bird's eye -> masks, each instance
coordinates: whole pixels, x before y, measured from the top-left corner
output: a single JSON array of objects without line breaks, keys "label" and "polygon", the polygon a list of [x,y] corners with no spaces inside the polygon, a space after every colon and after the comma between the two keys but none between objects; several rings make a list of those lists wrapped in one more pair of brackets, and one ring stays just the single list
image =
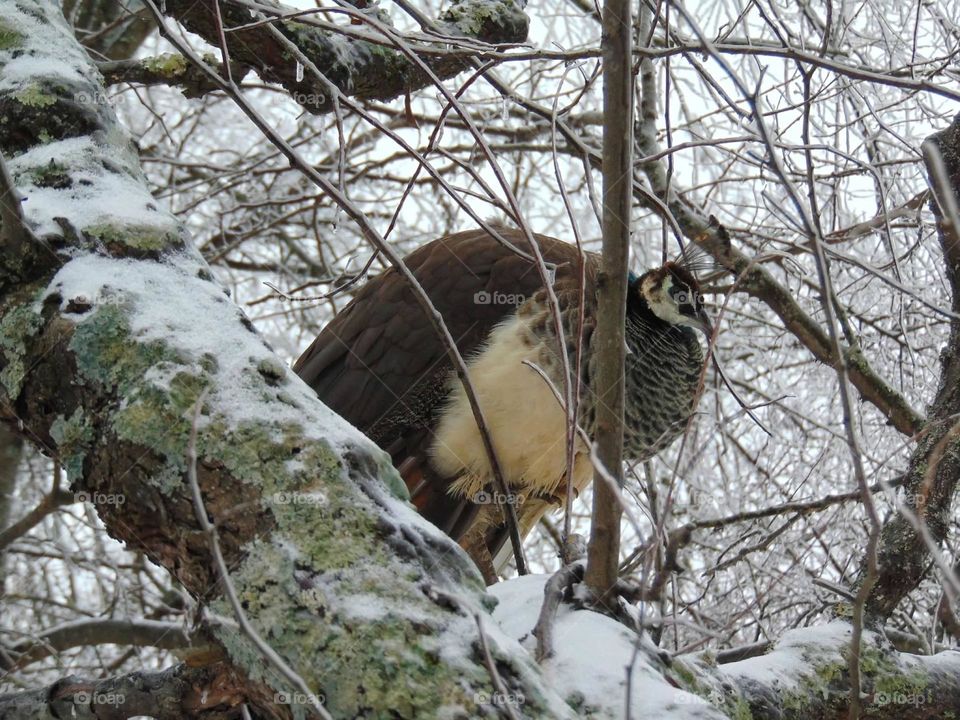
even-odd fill
[{"label": "bird's eye", "polygon": [[681,315],[692,317],[697,317],[701,301],[698,292],[692,289],[689,285],[683,284],[679,284],[670,288],[670,294],[671,298],[676,304]]},{"label": "bird's eye", "polygon": [[687,305],[694,307],[696,304],[696,296],[689,286],[684,285],[670,287],[670,295],[674,302],[681,307]]}]

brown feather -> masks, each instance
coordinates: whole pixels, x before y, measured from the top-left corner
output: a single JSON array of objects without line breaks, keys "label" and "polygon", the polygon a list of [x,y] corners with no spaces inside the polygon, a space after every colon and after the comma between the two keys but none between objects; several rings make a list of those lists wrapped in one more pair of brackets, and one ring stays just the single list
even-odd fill
[{"label": "brown feather", "polygon": [[[457,539],[474,524],[479,508],[467,499],[450,495],[447,490],[454,478],[438,477],[428,462],[428,452],[439,410],[448,394],[453,370],[442,342],[402,276],[393,268],[367,282],[348,306],[327,325],[293,367],[329,407],[367,434],[391,455],[421,513]],[[545,297],[537,267],[482,230],[454,234],[426,244],[405,258],[406,264],[442,316],[465,359],[477,352],[495,327],[515,310],[514,305],[476,302],[477,293]],[[566,307],[576,307],[579,290],[579,255],[575,246],[539,234],[535,238],[546,261],[556,266],[554,287]],[[587,260],[587,304],[594,302],[596,257],[589,253]],[[523,232],[499,228],[499,232],[522,252],[531,251]]]}]

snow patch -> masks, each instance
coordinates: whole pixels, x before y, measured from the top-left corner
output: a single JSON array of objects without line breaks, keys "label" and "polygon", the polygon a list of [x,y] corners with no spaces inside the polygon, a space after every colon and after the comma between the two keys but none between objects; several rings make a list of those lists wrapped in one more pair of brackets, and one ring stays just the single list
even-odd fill
[{"label": "snow patch", "polygon": [[[797,687],[801,668],[810,668],[810,660],[844,662],[838,650],[849,645],[852,627],[846,622],[838,620],[827,624],[795,629],[786,632],[770,653],[722,666],[725,676],[748,678],[769,686],[774,686],[778,683],[786,687]],[[870,642],[872,633],[864,632],[863,644]],[[829,656],[832,648],[836,657]]]},{"label": "snow patch", "polygon": [[[621,719],[628,716],[626,710],[629,696],[629,717],[642,718],[668,715],[672,718],[724,718],[718,710],[700,697],[670,685],[660,672],[650,664],[644,651],[636,651],[637,636],[630,630],[607,616],[561,604],[555,622],[555,656],[546,661],[543,667],[544,673],[554,690],[574,706],[582,717]],[[506,635],[516,639],[532,654],[536,642],[532,634],[543,600],[543,589],[549,575],[527,575],[496,584],[487,590],[501,601],[492,615]],[[644,639],[649,651],[652,646]],[[626,683],[630,671],[630,686]]]},{"label": "snow patch", "polygon": [[[92,255],[86,255],[67,262],[53,279],[45,296],[58,293],[62,296],[61,311],[66,311],[71,298],[122,297],[132,335],[143,342],[161,341],[192,365],[192,372],[202,373],[201,359],[208,356],[216,359],[215,382],[208,400],[214,415],[222,415],[233,425],[250,423],[278,429],[285,424],[298,424],[309,439],[325,440],[337,447],[367,442],[359,432],[323,405],[309,387],[277,361],[273,352],[256,332],[243,330],[244,316],[217,285],[197,275],[209,272],[205,263],[193,253],[183,253],[168,258],[161,264]],[[258,368],[262,362],[272,370],[279,365],[280,375],[271,386],[258,376]],[[167,383],[171,373],[158,367],[148,377],[152,382]],[[282,393],[294,402],[263,402]],[[78,317],[79,323],[89,316],[89,312]]]},{"label": "snow patch", "polygon": [[[89,84],[89,77],[97,72],[73,38],[72,31],[59,11],[45,13],[49,5],[36,6],[38,10],[48,15],[41,21],[27,12],[23,12],[11,2],[2,15],[4,23],[23,37],[23,45],[17,49],[16,57],[11,57],[4,65],[4,71],[0,79],[0,92],[20,88],[26,83],[45,78]],[[51,47],[57,48],[55,53],[50,52]]]},{"label": "snow patch", "polygon": [[[143,184],[139,169],[131,160],[130,154],[123,151],[114,152],[110,168],[103,166],[104,148],[95,144],[89,136],[62,140],[35,147],[11,160],[9,165],[18,187],[25,198],[22,206],[37,235],[59,234],[63,231],[53,218],[66,216],[74,227],[84,231],[99,226],[122,227],[125,223],[140,230],[154,230],[158,235],[164,233],[179,234],[179,226],[165,210],[161,209]],[[41,187],[31,181],[31,177],[55,168],[69,179],[70,187]]]}]

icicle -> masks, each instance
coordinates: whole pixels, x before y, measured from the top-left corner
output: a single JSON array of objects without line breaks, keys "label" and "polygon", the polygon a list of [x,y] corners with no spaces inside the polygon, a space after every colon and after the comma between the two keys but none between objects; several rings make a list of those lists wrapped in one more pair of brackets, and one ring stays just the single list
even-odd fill
[{"label": "icicle", "polygon": [[304,77],[304,68],[302,64],[297,60],[296,67],[296,82],[301,83]]}]

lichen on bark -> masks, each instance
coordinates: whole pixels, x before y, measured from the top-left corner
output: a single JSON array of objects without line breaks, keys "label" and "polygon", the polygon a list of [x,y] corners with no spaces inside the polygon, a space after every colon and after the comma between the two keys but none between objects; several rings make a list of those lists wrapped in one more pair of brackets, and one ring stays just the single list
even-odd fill
[{"label": "lichen on bark", "polygon": [[[324,407],[308,387],[282,365],[216,283],[177,222],[150,199],[130,145],[95,80],[96,74],[51,0],[26,0],[0,6],[0,27],[23,28],[23,46],[32,61],[4,74],[23,54],[0,49],[0,79],[0,105],[13,109],[17,123],[37,122],[28,132],[0,129],[0,145],[24,195],[27,222],[49,242],[48,266],[27,281],[7,275],[0,307],[0,398],[42,444],[65,460],[74,489],[88,493],[109,533],[164,566],[211,609],[210,628],[235,667],[249,680],[250,703],[270,713],[305,715],[306,706],[277,706],[277,694],[291,690],[230,618],[207,537],[196,520],[187,474],[187,450],[195,428],[198,484],[249,622],[309,683],[338,717],[424,717],[446,707],[450,716],[475,717],[494,689],[480,653],[474,616],[490,607],[479,575],[463,552],[407,506],[402,485],[386,454]],[[530,657],[489,625],[489,641],[505,683],[522,687],[530,716],[568,717],[564,703],[543,684]],[[34,113],[41,105],[48,114],[73,109],[72,125]],[[77,188],[83,187],[83,205],[76,203]]]}]

